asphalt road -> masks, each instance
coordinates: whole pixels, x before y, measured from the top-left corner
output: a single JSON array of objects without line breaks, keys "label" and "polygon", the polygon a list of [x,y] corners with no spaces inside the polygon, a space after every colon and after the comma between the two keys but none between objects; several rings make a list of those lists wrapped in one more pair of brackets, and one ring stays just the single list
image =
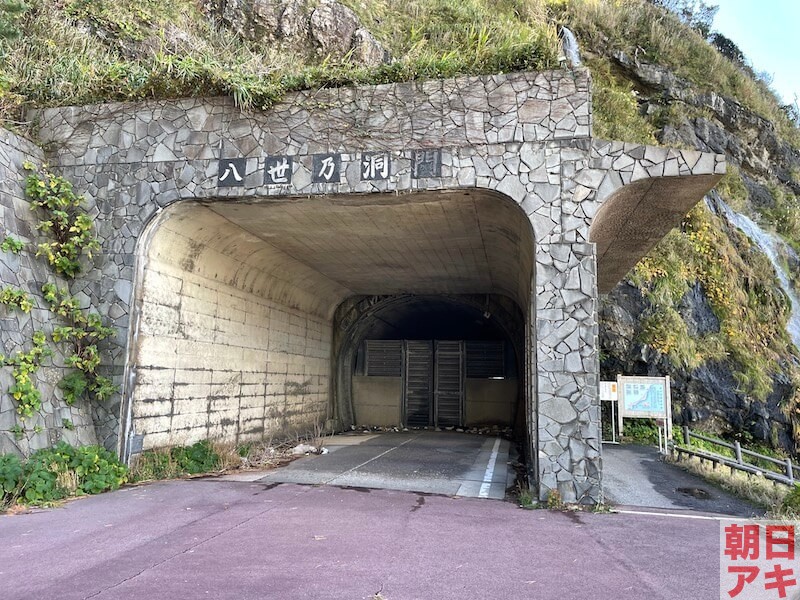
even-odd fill
[{"label": "asphalt road", "polygon": [[557,598],[561,600],[625,600],[690,598],[696,600],[719,597],[719,520],[665,515],[566,513],[521,509],[509,502],[394,491],[211,480],[158,482],[75,501],[58,508],[26,514],[0,516],[0,597],[6,600],[132,599],[362,599],[378,597],[388,600],[415,599]]},{"label": "asphalt road", "polygon": [[656,448],[636,445],[615,445],[605,444],[603,448],[603,488],[606,501],[615,505],[672,509],[687,509],[704,512],[747,517],[763,515],[762,509],[724,491],[701,478],[661,459]]}]

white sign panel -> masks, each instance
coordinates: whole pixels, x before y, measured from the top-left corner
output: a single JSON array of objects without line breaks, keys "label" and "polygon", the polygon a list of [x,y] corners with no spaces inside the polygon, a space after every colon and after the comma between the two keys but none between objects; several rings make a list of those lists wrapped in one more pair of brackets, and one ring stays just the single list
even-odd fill
[{"label": "white sign panel", "polygon": [[618,401],[618,383],[615,381],[611,382],[607,381],[600,381],[600,401],[611,401],[615,402]]},{"label": "white sign panel", "polygon": [[670,404],[669,377],[633,377],[623,376],[618,379],[621,394],[620,403],[620,412],[622,417],[657,418],[667,418]]}]

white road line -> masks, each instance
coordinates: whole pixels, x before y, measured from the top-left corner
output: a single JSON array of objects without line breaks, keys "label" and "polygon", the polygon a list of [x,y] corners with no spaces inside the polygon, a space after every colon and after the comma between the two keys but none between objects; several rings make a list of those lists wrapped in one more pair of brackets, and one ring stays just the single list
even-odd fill
[{"label": "white road line", "polygon": [[666,517],[688,519],[724,521],[747,521],[752,520],[745,517],[737,518],[735,517],[719,516],[694,515],[656,512],[629,510],[619,510],[613,509],[612,512],[623,514]]},{"label": "white road line", "polygon": [[483,479],[479,492],[478,498],[488,498],[495,467],[498,456],[501,440],[500,438],[496,438]]}]

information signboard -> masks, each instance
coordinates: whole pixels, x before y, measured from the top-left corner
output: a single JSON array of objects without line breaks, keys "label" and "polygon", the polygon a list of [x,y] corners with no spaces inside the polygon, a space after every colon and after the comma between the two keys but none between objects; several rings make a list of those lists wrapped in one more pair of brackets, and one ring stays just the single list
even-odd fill
[{"label": "information signboard", "polygon": [[620,376],[619,381],[621,393],[620,411],[623,417],[642,418],[659,418],[664,419],[668,417],[669,397],[669,379],[662,377],[636,377]]},{"label": "information signboard", "polygon": [[600,400],[603,401],[615,402],[618,401],[618,383],[615,381],[600,381]]},{"label": "information signboard", "polygon": [[[617,414],[619,422],[619,431],[623,431],[623,418],[652,418],[657,420],[659,431],[663,430],[663,451],[666,452],[666,441],[672,438],[672,427],[670,381],[669,376],[659,377],[617,376],[619,401]],[[662,448],[661,434],[659,434],[659,447]]]}]

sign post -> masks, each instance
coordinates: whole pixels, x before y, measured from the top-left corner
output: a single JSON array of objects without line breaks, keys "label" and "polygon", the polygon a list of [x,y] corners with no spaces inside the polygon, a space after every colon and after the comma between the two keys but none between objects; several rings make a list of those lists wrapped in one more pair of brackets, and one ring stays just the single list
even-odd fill
[{"label": "sign post", "polygon": [[619,396],[618,392],[619,386],[618,382],[612,381],[600,381],[600,402],[609,402],[610,406],[611,436],[611,440],[603,439],[601,442],[608,443],[618,444],[618,436],[621,432],[617,416],[619,412],[618,407],[617,409]]}]

